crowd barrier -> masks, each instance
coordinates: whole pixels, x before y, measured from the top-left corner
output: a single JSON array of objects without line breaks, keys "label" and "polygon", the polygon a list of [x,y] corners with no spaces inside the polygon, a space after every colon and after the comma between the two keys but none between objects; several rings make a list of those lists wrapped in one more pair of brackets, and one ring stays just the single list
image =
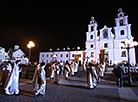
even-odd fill
[{"label": "crowd barrier", "polygon": [[[129,69],[131,73],[138,73],[138,67],[130,67],[130,69]],[[124,73],[128,73],[128,67],[124,67]]]}]

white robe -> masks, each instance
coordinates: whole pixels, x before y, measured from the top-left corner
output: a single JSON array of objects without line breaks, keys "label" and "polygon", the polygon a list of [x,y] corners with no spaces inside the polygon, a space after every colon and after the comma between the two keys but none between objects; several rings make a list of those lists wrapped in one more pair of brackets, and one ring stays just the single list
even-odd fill
[{"label": "white robe", "polygon": [[55,65],[54,63],[51,67],[51,73],[50,78],[54,78],[55,74]]},{"label": "white robe", "polygon": [[12,69],[12,68],[11,64],[8,64],[7,67],[8,72],[9,70],[9,75],[11,71]]},{"label": "white robe", "polygon": [[78,72],[78,63],[74,62],[74,72]]},{"label": "white robe", "polygon": [[[41,70],[41,73],[40,73],[42,81],[43,81],[43,84],[39,85],[38,83],[36,89],[37,92],[35,93],[39,94],[39,93],[43,95],[45,95],[46,87],[46,83],[45,70],[44,71],[45,66],[43,66]],[[38,70],[39,70],[39,69],[38,68]]]},{"label": "white robe", "polygon": [[19,74],[20,70],[19,72],[19,67],[15,62],[14,64],[13,71],[10,77],[6,87],[5,90],[9,90],[9,92],[13,94],[14,93],[18,94],[19,92]]},{"label": "white robe", "polygon": [[95,69],[92,65],[90,68],[91,68],[92,72],[88,71],[88,86],[89,88],[93,88],[96,87],[96,82],[97,74]]},{"label": "white robe", "polygon": [[67,70],[65,72],[65,77],[68,78],[70,70],[69,66],[68,65],[68,64],[65,65],[66,69],[63,70]]}]

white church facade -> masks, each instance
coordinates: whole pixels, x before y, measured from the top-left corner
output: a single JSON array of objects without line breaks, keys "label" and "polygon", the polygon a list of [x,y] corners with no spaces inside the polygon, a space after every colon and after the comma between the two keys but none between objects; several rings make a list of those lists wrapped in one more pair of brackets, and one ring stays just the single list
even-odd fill
[{"label": "white church facade", "polygon": [[[53,57],[54,53],[58,56],[56,57],[59,62],[66,61],[68,60],[69,62],[72,58],[72,61],[75,57],[72,55],[78,55],[78,52],[82,56],[79,57],[79,61],[82,63],[80,64],[84,63],[84,60],[89,58],[92,62],[93,61],[99,62],[100,60],[101,52],[105,51],[104,52],[104,58],[106,57],[108,61],[109,64],[112,65],[115,63],[118,63],[124,61],[128,61],[128,54],[127,49],[124,49],[120,47],[120,43],[124,43],[126,46],[126,40],[128,40],[130,41],[130,45],[128,46],[132,49],[129,50],[129,56],[131,65],[132,64],[136,64],[135,49],[132,44],[134,37],[132,37],[131,32],[131,24],[128,23],[128,16],[124,15],[124,13],[121,8],[118,10],[118,14],[116,19],[115,17],[115,27],[112,28],[105,25],[102,29],[98,30],[98,25],[94,17],[91,17],[90,25],[89,23],[88,26],[88,32],[86,32],[86,39],[85,46],[86,50],[78,51],[74,51],[75,52],[69,51],[64,51],[46,52],[40,52],[39,58],[39,62],[45,61],[44,62],[48,63],[53,60]],[[68,57],[61,57],[62,55],[60,54],[64,54],[67,56],[68,53]],[[50,55],[52,57],[47,57]]]}]

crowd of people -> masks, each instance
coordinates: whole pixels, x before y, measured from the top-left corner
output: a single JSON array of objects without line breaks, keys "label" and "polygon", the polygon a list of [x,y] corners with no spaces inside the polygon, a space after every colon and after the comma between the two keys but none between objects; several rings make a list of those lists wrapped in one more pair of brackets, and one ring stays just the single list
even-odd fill
[{"label": "crowd of people", "polygon": [[78,63],[75,61],[70,62],[72,63],[67,62],[69,61],[61,63],[57,61],[53,61],[52,63],[51,61],[49,68],[51,69],[50,78],[50,79],[54,81],[54,83],[58,83],[58,82],[60,79],[60,75],[63,75],[66,80],[69,76],[73,76],[78,72],[79,66],[78,68]]},{"label": "crowd of people", "polygon": [[[58,83],[58,82],[60,79],[61,74],[66,80],[69,76],[73,76],[77,73],[78,73],[79,68],[79,64],[75,61],[70,62],[69,64],[69,62],[63,63],[65,62],[61,63],[56,61],[52,61],[54,62],[51,62],[49,68],[51,69],[50,78],[54,83]],[[87,79],[88,87],[91,88],[95,88],[98,82],[99,84],[101,79],[104,75],[105,67],[105,61],[104,63],[100,63],[90,62],[88,60],[86,61],[85,62],[85,63],[83,67],[83,70],[87,72]]]},{"label": "crowd of people", "polygon": [[[22,68],[20,66],[20,60],[17,60],[13,62],[8,61],[0,64],[0,74],[2,79],[0,79],[2,83],[2,86],[4,90],[5,94],[10,95],[16,94],[17,96],[19,93],[19,74],[22,70]],[[59,81],[62,75],[65,79],[66,79],[71,76],[73,76],[77,73],[79,72],[79,65],[76,60],[69,63],[68,60],[65,64],[65,62],[61,63],[57,61],[54,61],[49,63],[50,74],[50,80],[57,84],[58,84]],[[92,89],[96,88],[97,84],[99,84],[104,75],[106,64],[105,62],[101,63],[96,63],[94,60],[93,62],[88,60],[86,60],[83,67],[84,67],[83,70],[87,72],[87,84],[90,89]],[[41,62],[36,66],[34,74],[32,81],[33,87],[33,91],[35,95],[42,94],[40,95],[45,95],[46,91],[46,85],[47,87],[46,78],[46,69],[44,68],[47,68],[44,62]],[[123,87],[123,78],[124,72],[123,67],[124,69],[124,64],[120,63],[118,65],[114,66],[114,68],[113,73],[114,71],[116,78],[117,76],[117,85],[120,85],[120,87]]]},{"label": "crowd of people", "polygon": [[105,69],[105,62],[103,63],[97,63],[94,61],[95,62],[91,62],[87,60],[85,65],[87,70],[87,83],[89,88],[92,89],[96,88],[98,82],[99,85],[101,78],[103,78]]},{"label": "crowd of people", "polygon": [[22,70],[22,68],[18,66],[20,65],[20,60],[15,60],[17,61],[10,63],[12,62],[8,61],[6,63],[6,61],[0,64],[0,69],[2,84],[2,86],[5,92],[5,94],[10,95],[14,94],[18,95],[19,93],[19,74]]},{"label": "crowd of people", "polygon": [[[22,70],[21,64],[21,60],[16,60],[12,62],[8,61],[7,61],[0,63],[0,80],[2,83],[2,87],[4,91],[5,94],[10,95],[19,95],[19,79],[20,75],[19,74]],[[40,95],[45,95],[46,87],[46,79],[45,75],[46,77],[45,70],[45,63],[43,62],[39,64],[38,64],[36,68],[35,67],[35,71],[32,82],[33,86],[33,91],[35,95],[42,94]]]}]

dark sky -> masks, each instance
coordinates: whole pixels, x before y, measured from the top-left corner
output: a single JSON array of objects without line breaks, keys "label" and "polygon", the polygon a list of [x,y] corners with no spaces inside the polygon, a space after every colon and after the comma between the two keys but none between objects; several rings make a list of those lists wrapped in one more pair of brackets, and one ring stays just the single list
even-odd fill
[{"label": "dark sky", "polygon": [[51,2],[47,2],[30,0],[23,1],[17,0],[19,1],[14,1],[10,0],[10,1],[5,0],[2,2],[0,2],[0,46],[5,48],[7,52],[7,50],[12,47],[16,44],[20,45],[20,46],[24,52],[28,55],[28,50],[26,46],[29,41],[31,40],[35,42],[36,44],[35,48],[32,49],[32,56],[33,58],[38,60],[39,52],[42,51],[46,51],[50,48],[54,49],[59,48],[67,47],[67,46],[71,47],[75,47],[79,46],[85,48],[86,34],[86,33],[88,29],[87,27],[90,21],[91,16],[94,16],[98,24],[98,29],[102,29],[106,24],[107,26],[108,27],[114,27],[115,25],[114,20],[116,16],[117,18],[117,10],[121,7],[125,13],[129,16],[129,21],[132,25],[132,34],[135,38],[136,39],[133,39],[138,41],[137,33],[138,35],[138,6],[136,0],[122,0],[108,1],[104,0],[104,2],[101,2],[101,0],[94,2],[95,1],[91,0],[91,2],[85,2],[81,1],[77,2],[68,2],[65,0],[65,2],[55,2],[51,0]]}]

